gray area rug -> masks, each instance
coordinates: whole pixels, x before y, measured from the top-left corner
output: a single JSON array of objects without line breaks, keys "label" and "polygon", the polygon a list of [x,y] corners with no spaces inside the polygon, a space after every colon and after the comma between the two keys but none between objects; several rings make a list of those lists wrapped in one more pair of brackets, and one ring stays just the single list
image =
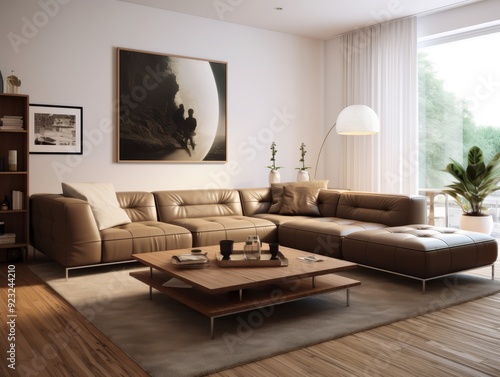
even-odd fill
[{"label": "gray area rug", "polygon": [[200,376],[300,348],[412,317],[496,293],[500,291],[500,281],[491,280],[491,267],[428,282],[426,294],[422,294],[420,282],[405,278],[362,268],[341,274],[362,281],[361,285],[350,289],[350,307],[345,307],[345,292],[337,292],[272,307],[215,319],[215,339],[211,340],[209,334],[210,322],[208,318],[168,298],[153,289],[153,300],[149,300],[148,287],[130,276],[128,272],[145,269],[139,265],[131,264],[71,271],[70,279],[66,282],[63,268],[53,262],[30,265],[32,270],[153,376]]}]

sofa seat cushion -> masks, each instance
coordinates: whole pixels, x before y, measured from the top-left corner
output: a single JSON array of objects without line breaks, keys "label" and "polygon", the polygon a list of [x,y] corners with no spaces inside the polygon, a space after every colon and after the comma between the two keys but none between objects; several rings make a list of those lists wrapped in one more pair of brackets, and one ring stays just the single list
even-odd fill
[{"label": "sofa seat cushion", "polygon": [[184,248],[190,248],[192,244],[192,237],[190,232],[186,229],[179,226],[155,221],[140,221],[105,229],[100,232],[102,240],[102,262],[112,262],[130,260],[132,254]]},{"label": "sofa seat cushion", "polygon": [[266,213],[261,213],[251,216],[253,217],[263,219],[270,221],[279,226],[288,222],[298,221],[301,220],[305,220],[313,218],[315,217],[310,216],[302,216],[298,215],[292,216],[276,214]]},{"label": "sofa seat cushion", "polygon": [[245,241],[249,235],[258,235],[262,242],[276,242],[277,236],[276,225],[270,221],[263,219],[244,216],[214,216],[210,217],[192,218],[172,220],[169,222],[187,229],[192,233],[193,247],[198,247],[218,244],[220,240],[229,239],[239,242]]},{"label": "sofa seat cushion", "polygon": [[303,220],[293,221],[286,222],[279,227],[278,232],[279,243],[285,246],[312,252],[337,258],[342,258],[342,241],[344,237],[352,233],[361,231],[386,228],[384,224],[366,222],[334,217],[323,217],[319,218],[311,218]]},{"label": "sofa seat cushion", "polygon": [[423,225],[409,225],[355,233],[346,236],[342,246],[344,259],[364,265],[410,276],[425,279],[493,264],[497,260],[498,244],[494,238],[484,234],[464,231],[452,228],[446,228]]}]

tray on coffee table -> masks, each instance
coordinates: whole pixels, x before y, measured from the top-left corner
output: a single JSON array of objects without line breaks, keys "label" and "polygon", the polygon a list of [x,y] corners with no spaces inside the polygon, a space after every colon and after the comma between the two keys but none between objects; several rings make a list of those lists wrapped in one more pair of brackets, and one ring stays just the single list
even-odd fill
[{"label": "tray on coffee table", "polygon": [[269,250],[262,250],[260,259],[256,259],[250,260],[245,259],[243,250],[234,250],[231,255],[229,260],[224,260],[220,252],[216,252],[216,262],[219,267],[284,267],[288,266],[288,259],[280,252],[278,252],[276,259],[271,259],[271,255]]}]

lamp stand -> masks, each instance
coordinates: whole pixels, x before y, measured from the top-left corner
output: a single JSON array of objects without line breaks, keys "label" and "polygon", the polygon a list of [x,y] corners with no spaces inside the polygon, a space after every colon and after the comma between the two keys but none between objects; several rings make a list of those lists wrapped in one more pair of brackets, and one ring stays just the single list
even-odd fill
[{"label": "lamp stand", "polygon": [[336,124],[335,122],[334,125],[330,128],[325,137],[322,143],[317,157],[314,174],[314,178],[312,179],[316,179],[316,175],[318,167],[319,160],[324,146],[327,139],[332,130],[335,128]]}]

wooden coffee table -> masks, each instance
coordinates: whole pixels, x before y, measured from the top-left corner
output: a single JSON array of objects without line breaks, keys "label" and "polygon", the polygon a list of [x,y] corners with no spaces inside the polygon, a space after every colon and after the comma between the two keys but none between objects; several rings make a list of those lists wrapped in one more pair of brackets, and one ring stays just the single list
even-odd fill
[{"label": "wooden coffee table", "polygon": [[[137,254],[132,257],[149,267],[149,271],[132,272],[130,275],[148,285],[151,300],[153,288],[210,318],[210,337],[214,338],[214,320],[219,317],[292,301],[339,290],[346,290],[346,306],[349,306],[349,287],[360,285],[359,281],[336,275],[335,273],[356,268],[357,264],[280,246],[280,251],[288,260],[288,267],[218,267],[215,258],[220,246],[202,247],[203,252],[207,252],[210,259],[208,267],[201,269],[180,269],[171,263],[171,256],[190,253],[190,249],[185,249]],[[193,288],[175,288],[162,286],[172,277],[188,284]],[[319,262],[309,263],[297,258],[315,256],[323,260]]]}]

